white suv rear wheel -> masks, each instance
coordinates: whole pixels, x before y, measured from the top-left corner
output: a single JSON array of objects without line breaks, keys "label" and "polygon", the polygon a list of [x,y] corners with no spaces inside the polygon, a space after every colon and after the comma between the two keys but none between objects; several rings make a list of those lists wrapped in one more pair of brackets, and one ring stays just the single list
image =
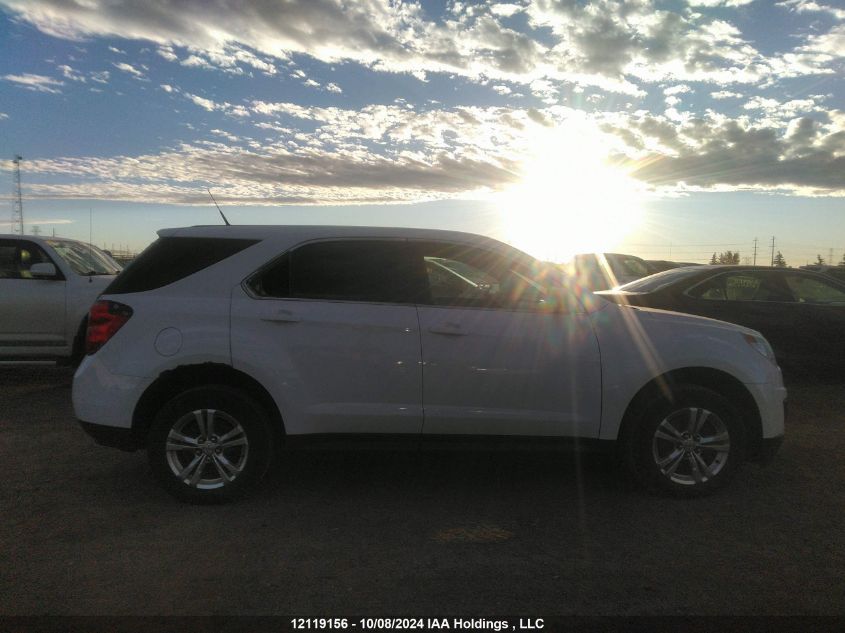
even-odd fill
[{"label": "white suv rear wheel", "polygon": [[168,491],[179,499],[200,503],[225,501],[241,495],[264,475],[271,457],[271,435],[266,415],[259,405],[243,392],[226,386],[207,386],[188,390],[171,399],[158,413],[151,429],[148,446],[148,455],[153,471]]}]

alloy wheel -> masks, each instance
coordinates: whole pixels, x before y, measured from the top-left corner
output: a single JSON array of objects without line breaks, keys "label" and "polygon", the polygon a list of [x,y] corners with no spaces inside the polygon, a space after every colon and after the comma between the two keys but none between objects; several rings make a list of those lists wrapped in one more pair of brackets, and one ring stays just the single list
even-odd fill
[{"label": "alloy wheel", "polygon": [[661,474],[676,484],[691,486],[702,484],[713,479],[726,467],[731,451],[731,440],[726,424],[716,413],[705,408],[693,407],[686,407],[672,412],[659,423],[652,438],[652,457]]},{"label": "alloy wheel", "polygon": [[249,441],[241,424],[229,414],[215,409],[197,409],[182,416],[172,426],[167,436],[165,447],[166,461],[173,475],[184,484],[200,490],[210,490],[223,487],[232,482],[242,473],[247,463],[249,451]]}]

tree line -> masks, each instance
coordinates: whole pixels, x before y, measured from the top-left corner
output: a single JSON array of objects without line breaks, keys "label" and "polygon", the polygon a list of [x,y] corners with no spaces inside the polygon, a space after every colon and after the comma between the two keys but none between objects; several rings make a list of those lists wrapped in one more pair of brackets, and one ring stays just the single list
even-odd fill
[{"label": "tree line", "polygon": [[[728,250],[718,254],[714,252],[711,257],[709,263],[711,265],[725,264],[736,265],[740,264],[740,251],[735,252]],[[789,267],[781,251],[778,251],[774,257],[773,262],[774,267]],[[817,258],[816,265],[823,265],[827,264],[826,260],[818,253]],[[845,250],[841,260],[835,265],[845,267]]]}]

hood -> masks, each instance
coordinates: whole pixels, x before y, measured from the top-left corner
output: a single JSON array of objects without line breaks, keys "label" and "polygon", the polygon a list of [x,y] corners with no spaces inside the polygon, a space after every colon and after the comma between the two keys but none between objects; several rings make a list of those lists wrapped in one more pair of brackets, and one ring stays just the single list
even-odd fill
[{"label": "hood", "polygon": [[629,310],[636,311],[640,319],[659,325],[663,324],[670,325],[696,326],[726,330],[760,336],[759,332],[743,326],[707,317],[659,309],[621,304],[616,304],[619,310]]}]

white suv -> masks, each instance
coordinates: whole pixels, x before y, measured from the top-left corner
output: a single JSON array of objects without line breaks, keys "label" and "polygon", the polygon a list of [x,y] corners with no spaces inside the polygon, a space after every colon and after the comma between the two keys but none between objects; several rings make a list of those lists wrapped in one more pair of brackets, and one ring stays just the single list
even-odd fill
[{"label": "white suv", "polygon": [[417,444],[433,439],[531,437],[547,443],[566,439],[614,446],[643,484],[681,494],[701,494],[724,485],[745,458],[769,458],[783,439],[785,390],[770,347],[760,333],[719,321],[675,313],[615,305],[569,284],[559,270],[495,240],[465,233],[411,229],[318,226],[214,226],[168,230],[113,282],[90,312],[86,357],[75,374],[73,397],[76,415],[97,442],[130,450],[145,447],[157,478],[177,497],[192,501],[216,501],[234,497],[261,478],[272,458],[302,439],[338,438],[401,439]]},{"label": "white suv", "polygon": [[86,320],[90,308],[98,296],[122,268],[112,258],[92,245],[69,239],[14,235],[0,235],[0,360],[77,360],[82,358]]}]

